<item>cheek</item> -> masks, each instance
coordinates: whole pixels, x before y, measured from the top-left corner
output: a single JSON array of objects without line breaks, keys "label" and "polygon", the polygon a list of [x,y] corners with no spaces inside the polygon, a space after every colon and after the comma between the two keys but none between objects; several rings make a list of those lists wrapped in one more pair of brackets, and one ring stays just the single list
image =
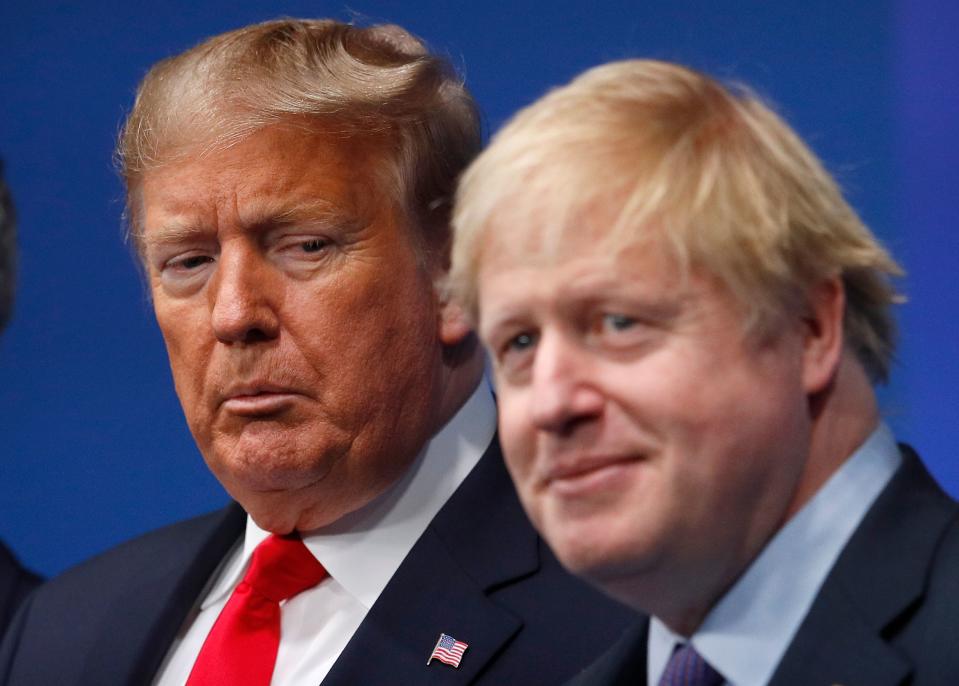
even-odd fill
[{"label": "cheek", "polygon": [[689,397],[684,405],[672,405],[664,423],[671,459],[666,462],[670,480],[681,499],[704,506],[717,506],[739,511],[752,509],[765,491],[780,492],[782,478],[786,471],[780,458],[801,442],[801,434],[797,431],[803,415],[802,408],[791,401],[788,395],[780,392],[786,384],[771,387],[774,391],[763,393],[762,387],[734,375],[724,375],[703,388],[698,397]]},{"label": "cheek", "polygon": [[756,390],[729,367],[729,362],[701,351],[667,350],[654,353],[638,362],[626,366],[610,365],[602,371],[602,383],[613,403],[624,409],[632,422],[661,440],[700,443],[708,443],[715,435],[735,430],[740,421],[749,420],[754,409]]},{"label": "cheek", "polygon": [[533,464],[535,457],[535,429],[527,419],[528,415],[523,392],[506,390],[499,393],[497,397],[499,416],[499,436],[508,470],[519,488],[525,488],[533,470]]},{"label": "cheek", "polygon": [[196,415],[202,405],[201,401],[211,347],[208,342],[209,336],[202,334],[205,328],[204,321],[196,316],[196,311],[191,308],[177,308],[156,306],[156,318],[164,339],[176,391],[188,420],[192,425]]},{"label": "cheek", "polygon": [[346,431],[357,437],[357,445],[376,453],[402,450],[399,435],[414,440],[425,431],[424,426],[429,420],[435,396],[433,388],[440,357],[437,340],[437,326],[429,297],[407,273],[405,279],[383,278],[386,274],[381,268],[377,276],[356,272],[321,287],[297,291],[295,301],[288,297],[285,307],[284,358],[296,360],[296,375],[314,378],[322,408]]},{"label": "cheek", "polygon": [[378,300],[375,286],[366,280],[341,278],[336,280],[303,286],[299,284],[287,289],[280,311],[283,330],[280,337],[286,336],[314,366],[325,369],[330,373],[369,368],[366,364],[375,354],[388,355],[392,349],[387,344],[389,323],[385,319],[389,314],[388,305]]},{"label": "cheek", "polygon": [[340,279],[329,289],[325,288],[310,294],[302,305],[317,311],[316,303],[324,303],[319,310],[321,314],[314,317],[316,329],[334,338],[351,338],[354,346],[373,348],[381,355],[387,355],[406,346],[420,344],[424,337],[437,338],[438,322],[432,297],[432,286],[420,276],[413,266],[399,267],[391,279],[382,270],[364,269],[362,273]]},{"label": "cheek", "polygon": [[172,300],[165,297],[160,289],[155,287],[153,291],[155,317],[164,339],[171,361],[175,359],[179,362],[191,362],[191,352],[212,336],[210,320],[210,313],[205,301],[201,302],[196,297],[182,300]]}]

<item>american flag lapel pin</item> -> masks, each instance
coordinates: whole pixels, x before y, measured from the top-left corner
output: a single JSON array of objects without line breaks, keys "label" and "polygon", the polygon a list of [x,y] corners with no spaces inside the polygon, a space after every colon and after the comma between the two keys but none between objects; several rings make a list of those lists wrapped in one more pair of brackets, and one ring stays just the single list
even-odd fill
[{"label": "american flag lapel pin", "polygon": [[468,646],[467,643],[457,640],[451,636],[442,632],[427,662],[428,666],[434,658],[457,669]]}]

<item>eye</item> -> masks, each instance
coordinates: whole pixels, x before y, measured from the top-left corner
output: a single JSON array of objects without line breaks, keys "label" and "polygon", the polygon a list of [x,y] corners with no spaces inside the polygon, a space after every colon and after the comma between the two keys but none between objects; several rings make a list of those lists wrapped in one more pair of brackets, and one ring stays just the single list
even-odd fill
[{"label": "eye", "polygon": [[279,268],[288,274],[306,277],[312,276],[329,264],[335,243],[329,236],[303,227],[281,227],[265,236],[264,245],[269,255],[269,259]]},{"label": "eye", "polygon": [[162,283],[167,292],[175,296],[185,296],[195,292],[202,286],[211,272],[211,265],[216,262],[216,255],[204,250],[194,250],[177,253],[159,264],[159,276]]},{"label": "eye", "polygon": [[271,252],[279,258],[294,264],[312,265],[322,258],[332,245],[332,241],[327,236],[298,233],[272,235],[267,242],[272,244]]},{"label": "eye", "polygon": [[536,353],[536,346],[538,342],[538,335],[532,331],[525,330],[511,335],[505,336],[500,343],[493,346],[495,371],[500,378],[512,384],[522,383]]},{"label": "eye", "polygon": [[504,347],[509,351],[520,352],[531,348],[535,343],[535,336],[528,332],[523,332],[509,339]]},{"label": "eye", "polygon": [[214,262],[215,258],[207,252],[195,250],[174,255],[162,262],[160,268],[161,272],[168,277],[182,277],[190,275],[206,265]]},{"label": "eye", "polygon": [[590,345],[609,352],[639,352],[647,349],[662,333],[662,327],[645,317],[632,314],[625,314],[621,311],[612,311],[606,310],[597,312],[591,320],[587,334],[587,339]]},{"label": "eye", "polygon": [[615,313],[608,313],[603,315],[602,320],[602,328],[616,332],[623,331],[630,329],[638,323],[636,319],[626,315]]},{"label": "eye", "polygon": [[301,243],[301,249],[307,253],[314,253],[319,252],[329,245],[329,241],[326,239],[317,237],[306,240]]},{"label": "eye", "polygon": [[187,255],[187,256],[176,258],[167,262],[164,268],[170,268],[178,270],[183,270],[187,271],[194,270],[205,264],[212,263],[214,259],[207,255]]}]

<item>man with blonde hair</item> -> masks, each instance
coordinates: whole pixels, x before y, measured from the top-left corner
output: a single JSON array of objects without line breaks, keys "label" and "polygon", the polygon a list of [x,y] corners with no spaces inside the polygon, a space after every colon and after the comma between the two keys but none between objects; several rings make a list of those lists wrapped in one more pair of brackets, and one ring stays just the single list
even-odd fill
[{"label": "man with blonde hair", "polygon": [[438,296],[434,284],[448,269],[450,200],[457,176],[478,150],[480,138],[474,102],[448,63],[396,25],[362,28],[331,21],[280,20],[228,32],[154,66],[144,79],[121,135],[118,156],[126,185],[129,228],[145,272],[184,414],[205,461],[238,505],[149,535],[79,566],[49,584],[22,612],[0,659],[0,682],[14,684],[244,684],[555,684],[586,666],[626,626],[627,612],[566,573],[540,542],[518,503],[499,453],[492,396],[483,379],[484,358],[458,307]]},{"label": "man with blonde hair", "polygon": [[886,379],[894,348],[895,262],[858,218],[818,159],[780,118],[745,89],[730,88],[683,66],[639,59],[594,68],[519,113],[466,172],[457,193],[451,289],[472,315],[493,360],[504,455],[521,499],[534,524],[567,568],[646,616],[576,684],[959,684],[959,506],[936,485],[912,450],[897,444],[880,416],[872,384]]}]

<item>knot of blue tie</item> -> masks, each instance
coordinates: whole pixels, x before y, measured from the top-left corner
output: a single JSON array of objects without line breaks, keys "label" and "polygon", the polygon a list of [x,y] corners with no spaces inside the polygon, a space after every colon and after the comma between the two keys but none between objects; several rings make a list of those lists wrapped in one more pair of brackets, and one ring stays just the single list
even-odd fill
[{"label": "knot of blue tie", "polygon": [[659,682],[659,686],[722,686],[725,679],[702,658],[691,645],[687,643],[675,649]]}]

